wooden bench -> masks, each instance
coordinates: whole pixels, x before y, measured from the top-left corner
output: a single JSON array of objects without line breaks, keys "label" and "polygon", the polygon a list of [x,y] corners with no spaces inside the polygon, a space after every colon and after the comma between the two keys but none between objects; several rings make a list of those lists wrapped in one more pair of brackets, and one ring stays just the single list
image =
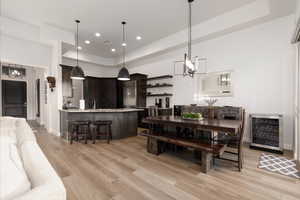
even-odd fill
[{"label": "wooden bench", "polygon": [[158,155],[163,152],[159,142],[161,141],[162,142],[184,147],[192,148],[196,150],[201,152],[201,169],[203,173],[207,173],[212,167],[213,161],[213,156],[216,155],[222,155],[225,150],[226,145],[220,144],[212,144],[203,142],[199,140],[193,139],[187,139],[177,138],[173,136],[171,135],[173,134],[152,134],[146,131],[145,131],[140,134],[144,136],[148,137],[147,146],[147,151],[152,154]]}]

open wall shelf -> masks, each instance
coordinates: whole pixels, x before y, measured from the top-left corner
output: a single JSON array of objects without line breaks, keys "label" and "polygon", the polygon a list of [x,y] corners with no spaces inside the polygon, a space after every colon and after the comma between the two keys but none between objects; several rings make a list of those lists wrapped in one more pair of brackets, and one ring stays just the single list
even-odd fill
[{"label": "open wall shelf", "polygon": [[165,93],[161,94],[148,94],[145,96],[150,97],[160,97],[173,96],[173,94],[168,93]]},{"label": "open wall shelf", "polygon": [[158,85],[147,85],[146,88],[156,88],[169,87],[173,87],[173,85],[171,84],[162,84]]},{"label": "open wall shelf", "polygon": [[171,75],[164,75],[162,76],[152,77],[147,79],[147,81],[155,80],[164,79],[169,79],[174,77]]},{"label": "open wall shelf", "polygon": [[[157,83],[155,84],[149,84],[145,87],[148,89],[149,88],[158,88],[173,87],[173,85],[169,83]],[[159,93],[155,94],[149,93],[145,96],[150,97],[170,97],[174,95],[170,93]],[[147,81],[159,80],[164,79],[170,79],[174,77],[171,75],[161,75],[163,76],[159,76],[148,78]]]}]

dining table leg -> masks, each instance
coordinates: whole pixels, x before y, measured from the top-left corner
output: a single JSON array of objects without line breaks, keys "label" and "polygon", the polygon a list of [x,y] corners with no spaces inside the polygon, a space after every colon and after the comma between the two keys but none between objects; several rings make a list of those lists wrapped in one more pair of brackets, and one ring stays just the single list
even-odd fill
[{"label": "dining table leg", "polygon": [[147,152],[152,154],[159,155],[160,153],[159,145],[159,141],[156,139],[152,137],[148,137],[147,142]]},{"label": "dining table leg", "polygon": [[212,168],[213,164],[213,154],[209,152],[202,151],[201,154],[201,171],[204,173],[206,173]]}]

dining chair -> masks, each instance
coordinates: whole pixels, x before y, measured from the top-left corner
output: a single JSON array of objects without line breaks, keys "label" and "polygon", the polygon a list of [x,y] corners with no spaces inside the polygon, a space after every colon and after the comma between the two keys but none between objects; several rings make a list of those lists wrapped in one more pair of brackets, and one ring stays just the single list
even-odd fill
[{"label": "dining chair", "polygon": [[242,121],[242,125],[237,135],[231,135],[225,134],[220,137],[216,138],[213,142],[217,144],[225,144],[229,147],[235,151],[232,151],[226,150],[223,152],[229,154],[238,156],[237,157],[237,159],[231,159],[224,157],[222,156],[224,155],[218,155],[214,157],[214,159],[216,158],[217,159],[229,161],[233,162],[238,163],[238,167],[239,171],[241,171],[243,167],[243,139],[245,127],[245,111],[246,110],[242,109],[242,115],[241,119]]},{"label": "dining chair", "polygon": [[148,109],[148,116],[151,117],[157,117],[159,115],[158,111],[158,107],[156,106],[150,106]]}]

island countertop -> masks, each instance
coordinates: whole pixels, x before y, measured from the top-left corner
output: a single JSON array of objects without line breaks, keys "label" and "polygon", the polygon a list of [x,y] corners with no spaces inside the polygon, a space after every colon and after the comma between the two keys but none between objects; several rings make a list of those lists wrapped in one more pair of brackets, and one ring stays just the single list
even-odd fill
[{"label": "island countertop", "polygon": [[119,113],[130,112],[134,112],[143,111],[143,109],[139,109],[125,108],[120,108],[118,109],[87,109],[83,110],[79,109],[61,109],[60,111],[64,112],[75,113]]}]

